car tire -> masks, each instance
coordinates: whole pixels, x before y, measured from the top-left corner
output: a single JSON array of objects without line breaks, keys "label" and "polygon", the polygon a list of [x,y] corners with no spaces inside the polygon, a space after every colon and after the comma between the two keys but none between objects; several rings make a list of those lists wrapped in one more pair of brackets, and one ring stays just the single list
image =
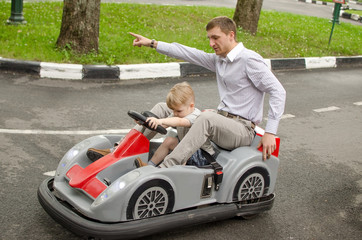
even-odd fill
[{"label": "car tire", "polygon": [[270,182],[269,177],[268,171],[266,169],[259,167],[249,169],[246,173],[241,176],[235,186],[233,194],[233,201],[237,202],[246,201],[251,202],[257,200],[265,194]]},{"label": "car tire", "polygon": [[140,186],[134,193],[130,199],[127,209],[127,220],[133,220],[147,218],[165,214],[169,213],[172,211],[174,204],[174,193],[173,189],[169,183],[163,180],[157,179],[148,182]]}]

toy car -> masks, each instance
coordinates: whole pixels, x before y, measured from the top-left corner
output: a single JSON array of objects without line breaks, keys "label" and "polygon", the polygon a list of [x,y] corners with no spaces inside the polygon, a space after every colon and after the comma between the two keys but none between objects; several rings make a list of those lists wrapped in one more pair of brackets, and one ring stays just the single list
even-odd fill
[{"label": "toy car", "polygon": [[[263,161],[261,150],[256,148],[263,133],[262,128],[256,127],[256,135],[251,146],[241,147],[230,151],[214,146],[219,152],[216,161],[211,159],[209,165],[200,167],[184,165],[179,165],[168,168],[160,168],[149,166],[139,168],[135,167],[135,160],[138,156],[146,163],[165,137],[149,140],[140,132],[133,128],[126,136],[118,135],[102,135],[89,138],[77,144],[67,152],[60,162],[54,177],[44,180],[38,190],[38,199],[42,206],[51,217],[71,231],[81,236],[110,239],[133,239],[182,226],[184,227],[202,223],[230,218],[236,216],[250,216],[271,209],[274,201],[274,190],[277,178],[279,146],[280,141],[277,137],[277,149],[268,161]],[[111,153],[93,162],[86,155],[87,149],[92,148],[104,149],[113,147],[117,141],[121,141],[116,149]],[[130,116],[149,128],[145,121],[146,117],[139,113],[128,111]],[[168,131],[160,126],[157,131],[164,134]]]}]

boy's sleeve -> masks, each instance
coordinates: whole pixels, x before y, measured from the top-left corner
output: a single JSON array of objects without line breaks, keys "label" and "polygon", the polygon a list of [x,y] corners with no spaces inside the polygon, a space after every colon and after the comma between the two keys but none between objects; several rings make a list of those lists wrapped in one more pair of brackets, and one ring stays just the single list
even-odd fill
[{"label": "boy's sleeve", "polygon": [[193,125],[193,124],[198,116],[199,116],[201,112],[200,110],[195,108],[195,110],[190,114],[184,117],[186,119],[190,121],[191,125]]}]

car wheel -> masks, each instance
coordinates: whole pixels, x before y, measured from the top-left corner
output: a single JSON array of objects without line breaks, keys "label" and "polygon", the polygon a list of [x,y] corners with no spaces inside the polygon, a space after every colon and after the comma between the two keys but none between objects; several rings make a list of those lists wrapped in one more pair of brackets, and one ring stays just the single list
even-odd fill
[{"label": "car wheel", "polygon": [[171,212],[173,208],[174,204],[174,192],[170,184],[165,181],[161,180],[153,180],[144,184],[138,188],[132,196],[129,202],[127,209],[127,219],[140,219],[152,217],[165,214]]},{"label": "car wheel", "polygon": [[233,195],[233,200],[236,201],[251,201],[257,199],[258,199],[263,196],[265,191],[268,186],[269,188],[269,178],[267,170],[263,168],[253,168],[249,170],[248,170],[238,181],[235,187]]}]

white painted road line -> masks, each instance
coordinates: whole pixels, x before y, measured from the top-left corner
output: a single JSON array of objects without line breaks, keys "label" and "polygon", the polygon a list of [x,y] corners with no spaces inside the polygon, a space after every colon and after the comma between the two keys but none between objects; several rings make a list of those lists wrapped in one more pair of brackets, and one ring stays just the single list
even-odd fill
[{"label": "white painted road line", "polygon": [[316,109],[312,110],[319,113],[324,112],[339,110],[341,108],[339,108],[335,106],[331,106],[331,107]]},{"label": "white painted road line", "polygon": [[[288,114],[284,114],[281,116],[281,120],[282,119],[294,118],[295,116],[296,115]],[[265,117],[264,120],[267,121],[268,121],[268,117]]]},{"label": "white painted road line", "polygon": [[51,171],[43,173],[43,175],[51,177],[54,177],[56,172],[55,170],[53,171]]},{"label": "white painted road line", "polygon": [[289,114],[286,114],[282,115],[281,119],[283,119],[294,118],[295,116],[296,115]]},{"label": "white painted road line", "polygon": [[75,131],[69,130],[62,131],[60,130],[34,130],[8,129],[0,129],[0,133],[19,134],[33,134],[54,135],[90,135],[111,134],[124,134],[128,133],[131,129],[120,129],[100,130],[73,130]]},{"label": "white painted road line", "polygon": [[[0,133],[17,134],[33,134],[54,135],[91,135],[112,134],[126,134],[131,130],[129,129],[120,129],[98,130],[63,130],[65,131],[59,130],[35,130],[27,129],[23,130],[19,129],[0,129]],[[335,106],[331,106],[331,107],[316,109],[312,110],[315,112],[321,113],[322,112],[326,112],[339,110],[340,108]],[[286,114],[282,115],[281,119],[285,119],[294,118],[295,116],[296,115],[289,114]],[[359,106],[362,106],[362,102],[356,102],[352,104]],[[269,118],[263,118],[266,120]]]}]

